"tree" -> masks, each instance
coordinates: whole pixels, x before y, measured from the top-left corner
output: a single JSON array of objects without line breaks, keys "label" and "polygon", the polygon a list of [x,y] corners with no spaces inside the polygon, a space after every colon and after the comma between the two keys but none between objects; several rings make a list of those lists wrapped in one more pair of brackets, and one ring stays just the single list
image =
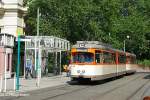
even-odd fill
[{"label": "tree", "polygon": [[[130,52],[132,52],[136,54],[138,58],[143,59],[145,58],[150,59],[150,56],[146,57],[147,53],[148,54],[150,55],[149,51],[150,49],[149,43],[150,39],[149,35],[150,33],[150,13],[149,15],[150,9],[150,1],[146,0],[123,0],[125,1],[119,0],[29,0],[27,1],[31,3],[27,3],[29,7],[28,14],[26,17],[26,25],[27,23],[26,32],[27,34],[34,35],[36,34],[36,15],[37,9],[39,6],[41,15],[40,18],[40,35],[52,35],[68,39],[71,43],[74,43],[79,40],[84,40],[88,41],[92,40],[96,40],[111,44],[116,48],[121,49],[123,49],[123,43],[124,39],[128,45],[126,45],[126,50]],[[126,39],[126,35],[130,35],[130,40]]]}]

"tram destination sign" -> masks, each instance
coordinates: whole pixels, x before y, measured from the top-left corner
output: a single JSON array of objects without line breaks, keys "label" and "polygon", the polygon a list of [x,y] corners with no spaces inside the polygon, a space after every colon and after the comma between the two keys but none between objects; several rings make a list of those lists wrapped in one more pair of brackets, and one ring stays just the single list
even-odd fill
[{"label": "tram destination sign", "polygon": [[87,52],[89,50],[86,48],[77,48],[77,51],[80,52]]},{"label": "tram destination sign", "polygon": [[80,43],[79,46],[79,47],[84,48],[85,46],[85,44],[84,43]]}]

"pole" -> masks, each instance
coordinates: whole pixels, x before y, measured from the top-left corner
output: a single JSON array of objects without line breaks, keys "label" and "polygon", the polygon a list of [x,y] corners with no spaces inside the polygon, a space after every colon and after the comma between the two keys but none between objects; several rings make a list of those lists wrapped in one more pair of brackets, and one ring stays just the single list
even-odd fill
[{"label": "pole", "polygon": [[39,16],[40,18],[39,13],[39,7],[37,10],[37,36],[39,36]]},{"label": "pole", "polygon": [[125,48],[126,44],[125,46],[125,39],[124,42],[124,53],[126,51]]},{"label": "pole", "polygon": [[60,51],[60,76],[61,74],[61,49]]},{"label": "pole", "polygon": [[37,66],[36,68],[37,64],[37,60],[36,62],[37,57],[36,48],[36,37],[34,42],[35,42],[34,46],[35,44],[35,62],[34,60],[35,67],[34,68],[36,72],[37,68]]},{"label": "pole", "polygon": [[16,89],[16,73],[14,73],[14,92]]},{"label": "pole", "polygon": [[3,74],[0,74],[1,79],[0,84],[1,82],[0,88],[0,92],[2,92],[2,87],[3,89],[2,85],[3,87]]},{"label": "pole", "polygon": [[[39,48],[38,53],[38,84],[36,85],[40,86],[41,73],[41,52],[40,47],[37,48]],[[39,45],[40,45],[39,43],[38,47]]]},{"label": "pole", "polygon": [[[38,60],[37,65],[37,86],[40,86],[40,82],[41,74],[40,76],[41,72],[39,71],[41,71],[39,67],[41,66],[39,66],[40,62],[39,64],[39,58],[40,52],[39,47],[40,43],[38,43],[38,57],[37,62]],[[39,35],[39,16],[40,18],[39,13],[39,7],[37,10],[37,38]],[[39,40],[39,42],[40,42],[40,41]]]},{"label": "pole", "polygon": [[16,72],[16,80],[17,78],[16,85],[16,89],[18,92],[19,88],[19,76],[20,64],[20,34],[18,34],[18,58]]},{"label": "pole", "polygon": [[[4,70],[4,78],[5,76],[4,80],[5,78],[4,83],[5,81],[4,88],[4,92],[6,92],[6,83],[7,85],[6,80],[6,70],[7,72],[6,67],[7,67],[6,64],[6,47],[5,49],[4,62],[5,65],[3,66],[5,67]],[[6,45],[6,35],[4,33],[4,45]]]},{"label": "pole", "polygon": [[6,77],[7,67],[6,69],[7,65],[7,61],[6,63],[7,57],[6,59],[7,55],[6,50],[5,48],[5,73],[4,71],[5,75],[5,81],[4,92],[6,92],[7,83],[6,82]]},{"label": "pole", "polygon": [[35,58],[34,56],[35,60],[34,62],[35,66],[34,68],[36,72],[36,59],[37,57],[36,52],[36,37],[34,43],[35,41],[34,46],[35,44]]},{"label": "pole", "polygon": [[26,66],[26,43],[25,41],[25,45],[24,56],[24,80],[25,78],[25,72],[26,68],[25,70]]},{"label": "pole", "polygon": [[57,76],[58,72],[57,74],[58,70],[58,68],[57,64],[58,66],[57,61],[57,52],[56,50],[55,57],[56,55],[55,62],[56,74]]}]

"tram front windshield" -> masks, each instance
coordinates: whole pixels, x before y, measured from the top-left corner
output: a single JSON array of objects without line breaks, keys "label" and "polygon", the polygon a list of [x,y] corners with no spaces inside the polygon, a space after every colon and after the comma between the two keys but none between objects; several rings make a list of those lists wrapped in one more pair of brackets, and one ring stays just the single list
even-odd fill
[{"label": "tram front windshield", "polygon": [[74,52],[76,53],[72,53],[72,63],[92,63],[94,60],[94,54],[93,53],[85,52]]}]

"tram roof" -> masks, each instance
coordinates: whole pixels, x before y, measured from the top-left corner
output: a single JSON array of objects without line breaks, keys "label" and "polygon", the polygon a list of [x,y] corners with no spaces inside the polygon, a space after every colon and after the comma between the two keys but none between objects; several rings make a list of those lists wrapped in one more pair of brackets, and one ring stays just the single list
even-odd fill
[{"label": "tram roof", "polygon": [[126,52],[127,57],[128,56],[132,56],[136,57],[136,55],[132,53]]},{"label": "tram roof", "polygon": [[116,51],[122,53],[124,53],[124,51],[116,49],[114,49],[111,45],[97,41],[77,41],[77,43],[71,47],[74,48],[89,48],[102,49]]}]

